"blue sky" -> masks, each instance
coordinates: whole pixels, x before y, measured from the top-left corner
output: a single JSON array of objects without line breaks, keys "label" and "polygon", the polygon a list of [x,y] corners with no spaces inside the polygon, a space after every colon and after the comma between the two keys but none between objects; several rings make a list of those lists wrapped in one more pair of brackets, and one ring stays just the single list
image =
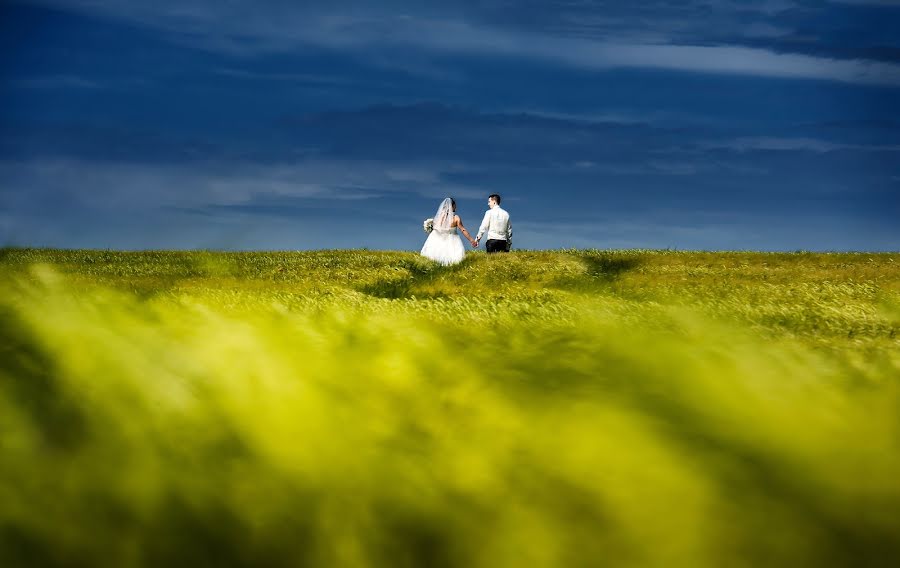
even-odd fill
[{"label": "blue sky", "polygon": [[3,2],[0,12],[0,245],[132,249],[158,248],[271,249],[360,248],[418,250],[424,238],[420,225],[445,196],[454,196],[465,224],[477,227],[489,193],[500,193],[514,222],[516,248],[558,247],[798,250],[900,250],[900,0],[807,0],[606,2],[586,0],[549,1],[217,2],[206,0],[47,0]]}]

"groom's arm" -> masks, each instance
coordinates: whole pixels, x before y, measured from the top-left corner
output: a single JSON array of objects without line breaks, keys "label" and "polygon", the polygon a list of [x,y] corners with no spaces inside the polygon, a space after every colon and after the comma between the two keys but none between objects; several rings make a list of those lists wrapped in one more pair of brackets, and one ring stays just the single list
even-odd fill
[{"label": "groom's arm", "polygon": [[485,214],[475,240],[479,242],[484,233],[488,230],[490,222],[490,209]]},{"label": "groom's arm", "polygon": [[513,235],[511,221],[507,220],[507,241],[511,242],[512,240],[512,233]]}]

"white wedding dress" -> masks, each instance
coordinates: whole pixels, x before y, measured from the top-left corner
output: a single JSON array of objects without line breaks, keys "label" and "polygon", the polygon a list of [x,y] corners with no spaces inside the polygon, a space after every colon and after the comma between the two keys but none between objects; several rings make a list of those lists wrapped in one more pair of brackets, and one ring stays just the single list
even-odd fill
[{"label": "white wedding dress", "polygon": [[462,261],[465,255],[465,248],[461,238],[459,235],[456,226],[448,230],[439,229],[435,227],[428,237],[421,251],[422,255],[435,261],[443,265],[450,265],[458,263]]},{"label": "white wedding dress", "polygon": [[451,227],[454,218],[451,201],[448,197],[442,203],[434,218],[433,228],[421,249],[421,255],[433,260],[443,265],[450,265],[460,263],[465,256],[465,248],[456,227]]}]

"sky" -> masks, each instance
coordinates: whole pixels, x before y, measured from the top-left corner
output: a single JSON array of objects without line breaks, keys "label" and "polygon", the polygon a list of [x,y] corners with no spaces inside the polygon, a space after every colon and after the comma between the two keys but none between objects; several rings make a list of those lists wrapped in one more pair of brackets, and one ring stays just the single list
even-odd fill
[{"label": "sky", "polygon": [[75,0],[3,1],[0,5],[0,246],[137,249],[297,250],[351,248],[418,250],[423,243],[422,220],[433,215],[443,197],[454,197],[464,224],[477,230],[490,193],[499,193],[512,221],[515,248],[646,248],[692,250],[900,250],[900,0],[650,0],[645,2],[576,0],[353,1]]}]

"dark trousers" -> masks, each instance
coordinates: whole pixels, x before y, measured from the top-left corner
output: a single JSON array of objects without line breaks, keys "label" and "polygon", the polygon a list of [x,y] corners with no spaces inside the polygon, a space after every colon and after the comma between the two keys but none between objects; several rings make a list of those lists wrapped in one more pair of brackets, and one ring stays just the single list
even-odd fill
[{"label": "dark trousers", "polygon": [[508,252],[506,246],[508,241],[500,239],[488,239],[485,244],[485,248],[487,253]]}]

